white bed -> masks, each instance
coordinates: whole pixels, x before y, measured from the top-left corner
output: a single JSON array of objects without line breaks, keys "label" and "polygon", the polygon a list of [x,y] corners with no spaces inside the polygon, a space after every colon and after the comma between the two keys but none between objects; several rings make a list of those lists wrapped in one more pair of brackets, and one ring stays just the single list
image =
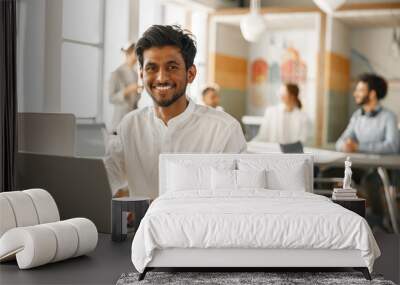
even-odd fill
[{"label": "white bed", "polygon": [[[145,272],[154,267],[350,267],[361,269],[367,279],[372,270],[374,261],[381,254],[367,223],[362,217],[332,202],[325,197],[312,194],[313,168],[312,156],[307,154],[165,154],[160,156],[160,196],[153,202],[141,223],[135,236],[132,246],[132,261],[137,270],[142,273],[140,279],[144,278]],[[217,180],[230,174],[234,175],[235,187],[229,186],[229,180]],[[265,176],[265,187],[259,186],[261,174]],[[246,180],[245,174],[252,179]],[[210,178],[210,166],[213,172]]]}]

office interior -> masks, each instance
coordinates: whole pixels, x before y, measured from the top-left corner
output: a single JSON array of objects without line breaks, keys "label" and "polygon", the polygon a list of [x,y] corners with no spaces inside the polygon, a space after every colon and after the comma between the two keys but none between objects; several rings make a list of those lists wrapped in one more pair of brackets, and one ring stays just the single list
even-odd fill
[{"label": "office interior", "polygon": [[[186,93],[195,103],[204,105],[201,92],[208,83],[217,84],[221,107],[241,125],[249,150],[256,151],[264,147],[266,152],[280,152],[278,144],[253,142],[263,121],[266,108],[280,104],[279,90],[284,82],[294,82],[299,86],[302,109],[309,119],[307,140],[302,144],[304,152],[313,151],[325,157],[338,155],[334,145],[358,108],[353,96],[360,73],[374,73],[384,77],[388,85],[387,96],[379,103],[397,116],[400,128],[400,1],[382,0],[346,0],[333,13],[327,13],[311,0],[261,0],[259,12],[265,21],[265,29],[256,41],[247,41],[242,34],[241,23],[250,11],[250,0],[16,0],[16,139],[18,148],[15,157],[15,190],[42,188],[51,193],[63,218],[86,217],[93,221],[101,237],[94,252],[88,258],[82,257],[21,272],[14,261],[0,264],[0,280],[6,277],[6,284],[42,284],[46,282],[79,284],[94,283],[115,284],[123,273],[135,271],[130,259],[131,240],[111,244],[112,194],[103,161],[112,129],[113,106],[109,99],[110,76],[125,60],[121,47],[130,42],[135,43],[151,25],[178,25],[193,32],[197,43],[197,52],[194,62],[198,71],[194,82],[188,85]],[[400,284],[400,183],[392,183],[392,172],[400,173],[400,147],[398,152],[386,155],[361,153],[353,154],[354,168],[378,170],[381,181],[378,190],[382,200],[383,226],[378,226],[368,218],[370,201],[366,201],[367,220],[382,252],[375,264],[375,271],[391,284]],[[334,187],[341,187],[344,169],[343,159],[332,164],[323,161],[314,165],[314,193],[330,198]],[[144,88],[137,109],[151,107],[154,103]],[[362,185],[355,183],[359,196],[363,197]],[[91,261],[107,259],[97,266]],[[82,275],[81,281],[72,275]],[[87,273],[82,267],[88,266]]]}]

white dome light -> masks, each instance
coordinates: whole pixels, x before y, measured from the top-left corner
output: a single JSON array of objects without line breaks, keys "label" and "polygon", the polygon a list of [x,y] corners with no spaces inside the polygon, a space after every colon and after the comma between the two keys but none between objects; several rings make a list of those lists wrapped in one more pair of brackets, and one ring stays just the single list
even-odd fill
[{"label": "white dome light", "polygon": [[266,29],[266,25],[265,21],[263,17],[260,13],[260,0],[251,0],[250,7],[250,13],[243,17],[240,23],[240,26],[242,34],[245,39],[250,42],[256,42],[260,37]]},{"label": "white dome light", "polygon": [[314,3],[322,10],[327,14],[331,15],[337,9],[347,1],[345,0],[314,0]]}]

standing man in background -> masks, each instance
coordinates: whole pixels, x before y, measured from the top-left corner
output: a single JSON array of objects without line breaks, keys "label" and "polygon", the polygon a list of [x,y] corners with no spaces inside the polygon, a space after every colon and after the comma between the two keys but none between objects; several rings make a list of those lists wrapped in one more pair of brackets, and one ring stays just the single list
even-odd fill
[{"label": "standing man in background", "polygon": [[135,44],[130,42],[129,42],[120,49],[125,53],[125,62],[113,72],[112,71],[109,87],[109,97],[110,103],[114,105],[113,115],[111,128],[114,134],[118,125],[124,116],[131,111],[137,109],[137,105],[140,98],[140,94],[138,84],[137,58],[135,52]]}]

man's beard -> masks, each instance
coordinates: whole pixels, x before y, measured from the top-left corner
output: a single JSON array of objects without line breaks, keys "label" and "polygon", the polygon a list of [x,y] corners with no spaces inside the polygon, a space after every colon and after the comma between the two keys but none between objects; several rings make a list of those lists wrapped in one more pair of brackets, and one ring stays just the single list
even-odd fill
[{"label": "man's beard", "polygon": [[173,95],[171,99],[167,100],[157,100],[153,94],[149,92],[148,92],[152,99],[155,104],[160,107],[169,107],[184,95],[185,95],[186,91],[186,85],[179,93],[179,91]]},{"label": "man's beard", "polygon": [[357,103],[358,106],[363,106],[363,105],[368,103],[369,101],[369,95],[366,95],[366,96],[362,98],[361,102]]}]

